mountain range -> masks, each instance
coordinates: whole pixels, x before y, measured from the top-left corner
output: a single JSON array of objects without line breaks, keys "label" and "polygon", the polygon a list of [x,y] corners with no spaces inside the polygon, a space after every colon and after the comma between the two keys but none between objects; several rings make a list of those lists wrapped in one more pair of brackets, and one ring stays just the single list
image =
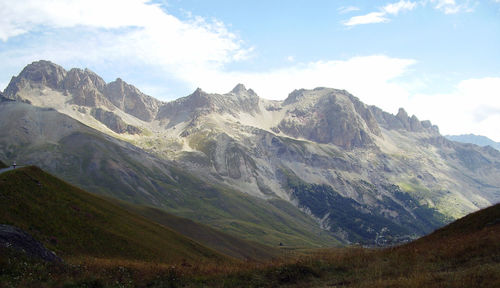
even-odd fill
[{"label": "mountain range", "polygon": [[74,68],[68,71],[56,64],[46,61],[39,61],[26,66],[9,84],[2,94],[0,106],[0,157],[6,161],[37,165],[71,183],[94,193],[115,197],[129,202],[150,205],[177,215],[201,222],[236,236],[273,245],[282,242],[292,245],[321,246],[355,243],[382,245],[404,242],[416,238],[468,213],[500,201],[500,152],[495,149],[451,141],[440,135],[438,128],[429,121],[421,121],[414,115],[410,117],[402,107],[395,115],[365,104],[345,90],[323,88],[294,90],[284,101],[274,101],[260,98],[255,91],[239,84],[227,94],[211,94],[198,89],[190,95],[166,103],[147,95],[120,79],[107,83],[93,71]]},{"label": "mountain range", "polygon": [[445,137],[450,140],[465,143],[470,143],[475,144],[479,146],[490,146],[495,149],[500,150],[500,143],[496,142],[485,136],[478,135],[472,134],[464,134],[460,135],[446,135]]}]

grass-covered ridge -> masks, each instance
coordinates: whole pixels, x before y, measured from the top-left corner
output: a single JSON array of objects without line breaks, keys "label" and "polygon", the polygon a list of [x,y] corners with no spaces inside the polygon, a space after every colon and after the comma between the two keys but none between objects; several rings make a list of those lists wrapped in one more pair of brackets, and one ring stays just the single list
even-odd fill
[{"label": "grass-covered ridge", "polygon": [[143,216],[150,220],[170,228],[175,231],[219,252],[236,258],[257,261],[270,260],[281,255],[279,250],[253,241],[246,241],[212,228],[206,225],[195,222],[186,218],[179,217],[169,214],[162,210],[157,208],[139,205],[133,205],[119,200],[118,204],[124,207],[128,210]]},{"label": "grass-covered ridge", "polygon": [[383,249],[370,249],[355,247],[294,251],[284,250],[282,260],[265,263],[224,262],[219,265],[205,265],[198,263],[186,265],[164,265],[152,262],[122,261],[85,261],[80,265],[74,266],[49,264],[26,258],[0,246],[0,286],[45,287],[293,287],[465,287],[500,287],[500,204],[475,213],[414,242],[403,246]]},{"label": "grass-covered ridge", "polygon": [[0,169],[5,168],[9,167],[4,163],[1,161],[0,162]]},{"label": "grass-covered ridge", "polygon": [[58,179],[36,167],[26,167],[0,174],[0,223],[16,226],[30,233],[36,238],[65,259],[78,259],[90,257],[112,259],[117,258],[127,260],[156,261],[162,263],[172,263],[184,261],[217,261],[226,259],[226,257],[191,240],[165,227],[130,212],[115,204],[111,203],[105,199],[88,193]]}]

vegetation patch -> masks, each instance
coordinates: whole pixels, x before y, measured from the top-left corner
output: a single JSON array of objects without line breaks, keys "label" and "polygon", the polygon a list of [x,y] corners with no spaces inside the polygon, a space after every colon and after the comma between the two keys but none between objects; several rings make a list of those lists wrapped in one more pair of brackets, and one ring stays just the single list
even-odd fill
[{"label": "vegetation patch", "polygon": [[224,260],[225,257],[169,229],[131,213],[101,197],[90,194],[66,183],[50,175],[35,167],[26,167],[0,174],[0,223],[16,226],[30,233],[33,237],[64,258],[92,257],[125,259],[147,261],[158,261],[162,263],[177,262],[183,259],[187,261],[201,261]]}]

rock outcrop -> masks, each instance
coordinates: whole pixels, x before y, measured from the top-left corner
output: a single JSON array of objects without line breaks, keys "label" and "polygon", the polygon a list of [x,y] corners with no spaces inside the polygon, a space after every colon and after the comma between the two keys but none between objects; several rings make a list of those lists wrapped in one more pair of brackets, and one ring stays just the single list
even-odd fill
[{"label": "rock outcrop", "polygon": [[43,244],[36,240],[29,234],[22,230],[16,227],[8,225],[0,224],[0,246],[12,249],[26,253],[29,257],[36,257],[49,262],[62,262],[62,259],[57,256],[54,252],[49,250],[45,248]]},{"label": "rock outcrop", "polygon": [[94,118],[102,123],[110,129],[115,132],[120,134],[123,133],[136,134],[140,134],[141,130],[135,126],[129,125],[123,121],[121,117],[117,115],[112,112],[104,110],[100,108],[94,108],[91,110],[91,114]]},{"label": "rock outcrop", "polygon": [[68,102],[80,106],[95,108],[105,108],[108,110],[120,109],[129,114],[141,120],[149,122],[155,118],[160,106],[162,102],[143,93],[133,86],[128,84],[119,78],[115,81],[108,84],[100,77],[89,69],[71,69],[69,72],[60,66],[50,62],[41,60],[33,63],[25,67],[19,75],[13,78],[4,92],[6,98],[21,100],[27,102],[31,102],[21,93],[23,90],[28,91],[38,88],[48,88],[63,93],[64,96],[68,97]]},{"label": "rock outcrop", "polygon": [[235,116],[242,112],[254,115],[260,111],[259,105],[260,97],[251,89],[246,89],[244,85],[238,84],[229,93],[223,94],[210,94],[198,88],[190,95],[167,103],[161,107],[157,117],[158,120],[169,121],[169,127],[181,122],[186,121],[186,119],[196,119],[201,116],[213,113],[222,114],[229,114]]},{"label": "rock outcrop", "polygon": [[434,125],[428,120],[420,121],[414,114],[410,117],[404,108],[399,108],[397,115],[390,114],[375,106],[369,106],[369,109],[376,120],[380,125],[382,127],[389,130],[405,130],[411,132],[427,132],[438,135],[439,131],[438,127]]},{"label": "rock outcrop", "polygon": [[278,126],[279,130],[286,134],[296,138],[303,138],[320,143],[330,143],[348,149],[365,147],[373,143],[372,135],[380,136],[381,132],[374,117],[366,105],[362,103],[356,98],[344,91],[324,88],[318,88],[313,90],[297,90],[291,93],[289,97],[283,102],[284,107],[290,106],[287,114]]},{"label": "rock outcrop", "polygon": [[140,119],[148,122],[154,119],[158,111],[161,102],[151,97],[144,94],[135,87],[126,83],[121,79],[119,78],[105,86],[105,92],[106,98],[114,105],[123,111]]},{"label": "rock outcrop", "polygon": [[35,62],[25,67],[17,77],[12,77],[12,78],[8,86],[4,91],[5,97],[18,100],[18,92],[24,89],[31,88],[39,88],[48,87],[54,89],[59,89],[62,85],[66,76],[67,72],[60,66],[47,61],[41,61]]}]

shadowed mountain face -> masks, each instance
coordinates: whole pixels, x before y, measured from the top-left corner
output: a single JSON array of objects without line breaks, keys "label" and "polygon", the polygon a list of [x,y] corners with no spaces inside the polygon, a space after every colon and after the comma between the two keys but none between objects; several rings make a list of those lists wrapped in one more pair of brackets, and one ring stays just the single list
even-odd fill
[{"label": "shadowed mountain face", "polygon": [[[346,91],[327,88],[293,91],[285,101],[272,101],[260,98],[251,90],[240,84],[227,94],[210,94],[198,89],[191,95],[165,103],[145,95],[134,87],[120,80],[107,84],[90,71],[73,69],[69,72],[47,61],[40,61],[27,66],[9,85],[4,92],[6,97],[31,103],[37,106],[52,108],[107,134],[125,140],[119,144],[148,153],[146,158],[155,163],[174,161],[176,170],[233,191],[239,191],[261,200],[255,205],[272,205],[280,211],[298,211],[304,214],[320,229],[342,241],[384,245],[407,240],[431,231],[449,221],[478,209],[500,201],[500,154],[497,150],[449,141],[440,135],[438,128],[429,121],[421,121],[401,108],[395,116],[374,106],[368,106]],[[139,173],[133,181],[149,183],[145,185],[119,180],[130,172],[113,174],[114,183],[105,186],[127,187],[127,194],[111,192],[125,200],[148,199],[154,205],[181,210],[191,204],[173,199],[170,189],[159,189],[159,182]],[[128,164],[116,161],[117,157],[108,157],[116,150],[91,144],[88,134],[79,134],[77,139],[65,139],[62,143],[79,149],[66,150],[65,160],[91,146],[94,152],[92,163],[111,171],[135,169],[139,156]],[[9,162],[21,153],[7,145],[2,150]],[[81,185],[88,182],[75,171],[63,176]],[[92,190],[100,193],[107,180],[92,180]],[[81,73],[72,83],[83,84],[64,86],[72,70]],[[11,134],[0,137],[3,143],[11,141]],[[26,160],[38,157],[38,153],[25,156]],[[174,206],[165,205],[167,200],[177,202]],[[78,159],[89,159],[89,155],[79,155]],[[36,136],[45,145],[52,143]],[[57,158],[61,150],[49,156]],[[47,120],[32,118],[37,123]]]}]

